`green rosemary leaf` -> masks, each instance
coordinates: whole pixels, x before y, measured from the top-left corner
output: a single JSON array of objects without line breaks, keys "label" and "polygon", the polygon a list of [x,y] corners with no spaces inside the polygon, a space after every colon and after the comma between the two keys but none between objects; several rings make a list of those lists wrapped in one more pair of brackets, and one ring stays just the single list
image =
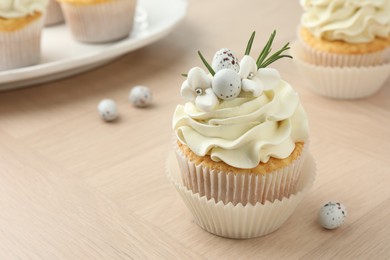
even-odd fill
[{"label": "green rosemary leaf", "polygon": [[271,35],[269,39],[261,52],[256,62],[256,63],[258,67],[259,68],[261,64],[265,59],[268,55],[270,53],[272,44],[276,34],[276,30],[274,30]]},{"label": "green rosemary leaf", "polygon": [[188,74],[182,73],[181,76],[186,77],[188,77]]},{"label": "green rosemary leaf", "polygon": [[205,59],[201,53],[202,52],[198,51],[198,55],[199,55],[202,61],[208,70],[211,74],[213,76],[215,75],[215,71],[213,69]]},{"label": "green rosemary leaf", "polygon": [[276,61],[275,57],[277,57],[285,51],[289,49],[290,49],[289,44],[288,42],[286,45],[281,48],[283,49],[281,49],[270,56],[267,60],[263,61],[260,65],[262,66],[260,67],[267,67],[263,64],[268,64],[268,65],[272,63],[273,62],[269,63],[270,60],[272,60]]},{"label": "green rosemary leaf", "polygon": [[268,56],[271,51],[271,46],[273,42],[274,38],[276,34],[275,30],[271,35],[268,41],[260,55],[256,63],[258,68],[264,68],[268,66],[274,62],[282,58],[292,58],[292,56],[288,55],[282,55],[283,52],[289,50],[290,48],[289,43],[285,44],[281,49],[274,53],[269,57]]},{"label": "green rosemary leaf", "polygon": [[246,48],[245,55],[249,55],[251,50],[255,35],[255,31],[254,31],[251,36],[249,40]]},{"label": "green rosemary leaf", "polygon": [[263,64],[262,63],[260,68],[264,68],[268,66],[274,62],[282,58],[290,58],[292,59],[293,57],[289,55],[281,55],[277,57],[275,57],[275,58],[271,60],[272,59],[269,59],[265,62]]}]

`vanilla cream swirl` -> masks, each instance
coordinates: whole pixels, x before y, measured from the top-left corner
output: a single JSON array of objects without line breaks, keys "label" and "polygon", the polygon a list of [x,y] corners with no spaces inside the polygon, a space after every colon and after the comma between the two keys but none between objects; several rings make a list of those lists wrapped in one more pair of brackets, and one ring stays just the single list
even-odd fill
[{"label": "vanilla cream swirl", "polygon": [[342,40],[351,43],[364,43],[372,41],[377,37],[387,38],[390,34],[390,0],[299,0],[305,11],[302,17],[301,22],[302,26],[308,29],[314,36],[328,40]]},{"label": "vanilla cream swirl", "polygon": [[29,15],[31,15],[37,12],[43,13],[46,9],[47,4],[49,0],[0,0],[0,17],[5,18],[16,18],[23,17]]},{"label": "vanilla cream swirl", "polygon": [[213,161],[222,161],[237,168],[248,169],[256,167],[261,162],[266,163],[270,157],[279,158],[287,158],[294,150],[296,142],[305,142],[308,137],[308,126],[306,114],[301,105],[297,94],[288,83],[281,80],[279,84],[272,89],[264,92],[261,96],[255,98],[251,95],[243,96],[227,101],[222,101],[214,111],[208,112],[199,111],[192,102],[177,106],[173,119],[173,128],[179,141],[188,146],[193,152],[199,156],[209,155]]}]

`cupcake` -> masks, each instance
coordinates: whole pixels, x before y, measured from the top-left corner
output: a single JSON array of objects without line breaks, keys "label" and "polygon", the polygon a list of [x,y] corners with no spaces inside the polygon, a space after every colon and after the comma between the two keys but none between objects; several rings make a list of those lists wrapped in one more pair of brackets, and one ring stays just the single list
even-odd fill
[{"label": "cupcake", "polygon": [[31,0],[27,1],[9,0],[4,0],[0,5],[0,70],[6,70],[33,65],[39,62],[40,58],[41,33],[44,21],[44,13],[47,4],[47,0]]},{"label": "cupcake", "polygon": [[47,8],[46,16],[45,21],[45,26],[49,26],[59,24],[65,21],[64,20],[64,19],[61,7],[59,3],[55,0],[49,0],[49,2]]},{"label": "cupcake", "polygon": [[297,62],[305,74],[311,81],[313,90],[322,95],[337,98],[361,98],[371,95],[380,89],[389,74],[390,52],[390,1],[386,0],[322,0],[318,1],[308,0],[300,0],[304,11],[298,33],[298,43],[294,44],[293,52]]},{"label": "cupcake", "polygon": [[134,13],[135,15],[136,0],[58,0],[61,4],[62,9],[65,17],[66,22],[69,26],[74,38],[78,41],[92,43],[101,43],[115,41],[128,37],[133,25]]},{"label": "cupcake", "polygon": [[[295,91],[286,81],[282,80],[277,70],[267,67],[273,62],[281,58],[290,56],[281,54],[289,48],[287,44],[279,51],[270,56],[271,45],[275,36],[275,31],[256,60],[249,55],[255,34],[250,38],[243,58],[239,61],[229,49],[221,49],[215,54],[211,66],[199,51],[199,55],[209,72],[197,67],[190,69],[181,88],[181,95],[188,101],[183,105],[178,105],[173,115],[173,129],[175,133],[174,146],[180,174],[180,180],[171,177],[200,226],[210,232],[218,235],[236,238],[246,238],[264,235],[277,229],[287,218],[302,197],[297,196],[311,184],[313,171],[309,170],[302,174],[308,151],[308,126],[306,114]],[[248,218],[257,220],[241,225],[243,214]],[[171,175],[175,175],[171,169]]]}]

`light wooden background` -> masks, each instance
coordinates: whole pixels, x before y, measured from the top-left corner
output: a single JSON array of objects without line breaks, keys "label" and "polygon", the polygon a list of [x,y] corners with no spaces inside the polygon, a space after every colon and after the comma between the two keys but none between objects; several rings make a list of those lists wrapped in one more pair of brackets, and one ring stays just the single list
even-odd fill
[{"label": "light wooden background", "polygon": [[[378,94],[364,100],[348,101],[332,100],[315,95],[306,88],[308,84],[289,59],[275,64],[281,75],[295,87],[309,116],[311,131],[311,151],[318,164],[317,178],[314,186],[288,221],[278,231],[265,237],[247,240],[232,240],[211,235],[198,227],[173,187],[166,178],[164,168],[167,155],[171,150],[171,119],[175,106],[182,101],[179,91],[183,79],[180,75],[194,66],[202,66],[196,52],[200,49],[209,60],[218,48],[229,47],[241,58],[250,33],[256,29],[257,35],[253,51],[258,51],[273,29],[277,29],[276,45],[280,46],[287,41],[293,41],[301,13],[298,1],[272,0],[223,1],[196,0],[190,3],[188,17],[171,35],[154,44],[129,54],[108,65],[82,75],[30,88],[0,93],[0,259],[257,259],[390,259],[390,80]],[[332,231],[323,230],[316,222],[317,213],[321,205],[329,200],[336,200],[345,204],[349,213],[346,223],[339,229]],[[149,86],[154,94],[154,106],[147,109],[136,109],[128,103],[127,96],[131,87],[138,84]],[[100,120],[95,107],[102,98],[111,98],[117,101],[121,118],[116,122],[108,124]]]}]

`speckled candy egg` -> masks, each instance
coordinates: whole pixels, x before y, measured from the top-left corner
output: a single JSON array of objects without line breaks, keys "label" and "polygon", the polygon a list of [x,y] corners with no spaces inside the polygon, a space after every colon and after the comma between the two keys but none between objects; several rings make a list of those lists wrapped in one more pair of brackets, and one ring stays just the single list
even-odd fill
[{"label": "speckled candy egg", "polygon": [[238,60],[230,50],[226,48],[223,48],[215,53],[212,63],[212,68],[213,68],[215,72],[217,72],[223,69],[231,69],[238,73],[240,68]]},{"label": "speckled candy egg", "polygon": [[212,81],[212,88],[217,97],[224,100],[229,100],[233,99],[239,95],[241,91],[241,79],[238,73],[231,69],[222,69],[215,74]]},{"label": "speckled candy egg", "polygon": [[129,94],[129,100],[134,106],[139,107],[145,107],[150,105],[152,101],[152,93],[148,87],[142,86],[136,86],[132,88]]},{"label": "speckled candy egg", "polygon": [[101,101],[100,101],[98,105],[98,111],[102,118],[106,121],[111,121],[117,118],[118,116],[117,108],[116,104],[113,100],[109,99],[105,99]]},{"label": "speckled candy egg", "polygon": [[346,207],[342,204],[337,202],[329,202],[324,205],[321,208],[319,212],[319,222],[321,226],[327,229],[335,229],[341,226],[344,222],[347,215]]}]

